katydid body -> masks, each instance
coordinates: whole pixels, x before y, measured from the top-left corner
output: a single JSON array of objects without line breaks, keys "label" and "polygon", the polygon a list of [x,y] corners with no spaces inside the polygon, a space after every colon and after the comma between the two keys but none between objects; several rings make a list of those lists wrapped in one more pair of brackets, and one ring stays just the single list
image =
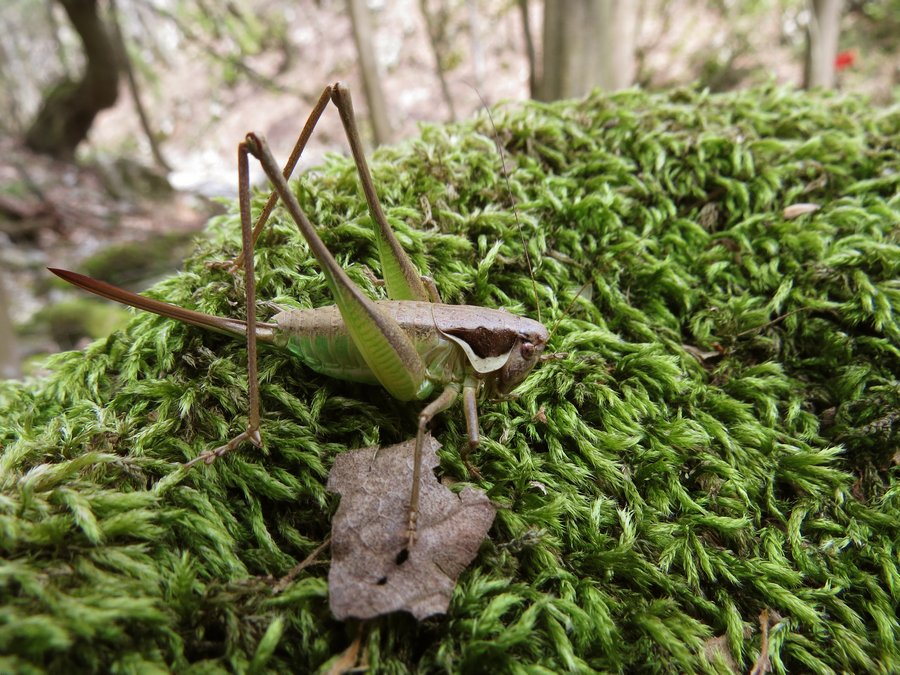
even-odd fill
[{"label": "katydid body", "polygon": [[[68,281],[101,296],[202,327],[246,337],[248,346],[248,376],[250,383],[250,411],[247,430],[219,448],[204,453],[195,459],[209,462],[247,440],[260,445],[256,344],[259,340],[289,350],[312,369],[338,379],[383,385],[397,400],[431,400],[419,415],[409,513],[407,548],[415,543],[421,451],[427,426],[432,417],[462,396],[469,440],[465,455],[479,440],[476,399],[481,396],[504,397],[523,380],[539,360],[549,335],[543,324],[498,310],[441,303],[433,283],[417,272],[391,230],[382,211],[362,150],[348,92],[340,83],[324,90],[283,172],[279,169],[262,138],[250,133],[239,147],[239,174],[243,251],[232,265],[243,264],[247,291],[247,321],[211,316],[140,296],[75,273],[51,270]],[[329,98],[336,104],[345,128],[375,228],[376,243],[390,300],[375,301],[364,295],[339,266],[314,229],[285,181]],[[278,196],[317,258],[336,304],[327,308],[282,311],[266,323],[257,323],[252,247]],[[258,158],[275,189],[255,226],[251,228],[248,167],[250,153]]]},{"label": "katydid body", "polygon": [[[374,303],[378,310],[395,321],[412,342],[426,369],[425,383],[416,399],[427,399],[451,383],[463,383],[472,370],[479,374],[478,381],[487,398],[502,398],[516,383],[503,376],[503,367],[510,359],[509,350],[522,334],[540,336],[545,329],[541,323],[502,311],[475,306],[409,301],[381,300]],[[256,340],[287,350],[312,370],[334,379],[376,385],[381,384],[352,339],[336,305],[317,308],[285,310],[276,314],[268,322],[256,324]],[[186,323],[242,338],[246,337],[246,321],[204,314],[142,296],[74,272],[51,268],[52,272],[72,284],[106,298]]]}]

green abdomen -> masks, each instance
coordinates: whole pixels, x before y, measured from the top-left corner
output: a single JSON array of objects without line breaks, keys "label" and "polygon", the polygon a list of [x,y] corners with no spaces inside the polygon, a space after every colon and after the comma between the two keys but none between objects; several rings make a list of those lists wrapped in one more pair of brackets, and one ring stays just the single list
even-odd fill
[{"label": "green abdomen", "polygon": [[285,347],[312,369],[321,374],[337,379],[368,384],[378,384],[377,380],[351,339],[347,334],[329,336],[319,335],[305,336],[289,335]]},{"label": "green abdomen", "polygon": [[[321,308],[285,311],[272,318],[275,326],[273,343],[289,351],[318,373],[337,379],[368,384],[380,384],[352,340],[336,307],[330,306]],[[419,393],[420,398],[427,398],[434,388],[443,386],[452,381],[461,381],[462,375],[461,367],[465,359],[459,347],[442,336],[434,326],[432,309],[429,303],[381,301],[377,303],[380,309],[390,314],[410,338],[425,367],[427,383]]]}]

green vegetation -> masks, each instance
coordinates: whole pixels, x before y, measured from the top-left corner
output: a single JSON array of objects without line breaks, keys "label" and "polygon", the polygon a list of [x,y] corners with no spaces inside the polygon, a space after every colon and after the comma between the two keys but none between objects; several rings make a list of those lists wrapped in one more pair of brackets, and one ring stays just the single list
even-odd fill
[{"label": "green vegetation", "polygon": [[[635,92],[495,112],[524,232],[520,239],[488,122],[424,129],[421,139],[376,153],[371,164],[386,210],[417,265],[434,276],[446,300],[536,312],[521,242],[531,251],[543,320],[552,326],[587,279],[593,283],[593,299],[578,299],[549,346],[568,356],[541,365],[511,402],[481,404],[483,446],[472,455],[491,498],[503,506],[475,564],[462,575],[449,615],[419,624],[403,615],[372,622],[366,634],[367,658],[375,671],[552,671],[729,672],[729,657],[746,673],[761,651],[758,615],[767,608],[777,619],[766,642],[775,672],[892,671],[899,669],[900,531],[900,283],[900,115],[853,100],[758,88],[716,97],[686,89],[659,96]],[[323,489],[328,468],[342,450],[411,437],[417,407],[387,400],[382,390],[325,380],[270,349],[261,355],[264,451],[244,448],[210,466],[185,470],[180,463],[243,429],[246,402],[245,351],[240,343],[148,315],[136,315],[127,328],[85,349],[51,358],[52,375],[33,383],[0,385],[0,669],[206,672],[315,669],[346,648],[357,631],[330,618],[324,562],[308,567],[279,595],[271,585],[326,538],[336,498]],[[297,188],[311,218],[355,280],[377,294],[363,265],[378,271],[364,204],[350,161],[336,158]],[[206,312],[240,315],[243,283],[205,263],[234,255],[240,238],[234,211],[215,220],[182,274],[156,285],[153,295]],[[264,235],[257,261],[260,297],[284,306],[329,304],[321,277],[293,225],[282,220]],[[458,480],[467,476],[457,451],[466,443],[463,415],[457,408],[435,422],[445,475]],[[787,220],[782,209],[798,202],[816,202],[821,210]]]}]

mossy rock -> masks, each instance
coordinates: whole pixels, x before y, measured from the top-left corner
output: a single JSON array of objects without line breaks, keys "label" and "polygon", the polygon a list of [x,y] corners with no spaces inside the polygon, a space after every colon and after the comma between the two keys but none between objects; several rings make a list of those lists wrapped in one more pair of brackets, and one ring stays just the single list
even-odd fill
[{"label": "mossy rock", "polygon": [[[511,401],[481,403],[482,446],[471,456],[484,478],[477,482],[502,508],[475,564],[462,575],[448,615],[420,623],[400,614],[364,626],[365,655],[373,671],[524,672],[728,672],[749,670],[762,650],[759,616],[775,617],[764,641],[775,672],[898,671],[900,502],[897,461],[900,440],[900,245],[900,115],[851,99],[765,88],[719,96],[692,90],[593,96],[584,101],[506,107],[494,113],[519,214],[515,217],[488,121],[423,129],[422,138],[374,153],[373,172],[388,214],[417,265],[434,276],[447,301],[507,307],[557,325],[550,348],[567,356],[542,364]],[[389,401],[381,390],[323,379],[274,350],[261,353],[264,449],[243,448],[207,467],[183,468],[182,462],[244,429],[246,411],[245,348],[239,343],[149,315],[137,315],[123,332],[52,360],[53,374],[38,381],[0,386],[2,607],[0,667],[5,670],[310,671],[347,648],[358,629],[332,620],[327,605],[327,564],[312,564],[279,594],[272,584],[326,539],[336,501],[323,487],[334,456],[348,448],[403,440],[414,433],[417,406]],[[369,293],[376,293],[362,266],[378,269],[363,199],[350,160],[335,158],[295,188],[328,245]],[[158,284],[151,294],[201,311],[240,316],[242,284],[207,262],[228,259],[240,245],[235,209],[215,219],[182,274]],[[282,212],[259,243],[259,296],[290,307],[329,304],[321,274]],[[446,477],[468,478],[457,451],[466,445],[462,411],[454,408],[434,423]],[[785,207],[815,202],[819,211],[785,219]],[[587,280],[594,292],[561,315]],[[534,287],[526,267],[523,241],[534,264]]]},{"label": "mossy rock", "polygon": [[121,200],[131,200],[143,198],[159,201],[172,198],[175,191],[165,174],[159,168],[146,166],[129,158],[118,157],[110,158],[101,155],[94,158],[94,163],[102,178],[104,185],[111,196]]},{"label": "mossy rock", "polygon": [[191,241],[197,235],[192,232],[171,232],[158,235],[152,235],[143,240],[121,242],[102,249],[85,260],[81,266],[81,272],[114,284],[129,287],[136,282],[169,273],[177,268],[183,258],[191,252]]},{"label": "mossy rock", "polygon": [[69,300],[61,301],[45,307],[38,311],[30,322],[20,331],[26,336],[41,333],[49,334],[57,345],[63,348],[73,348],[86,336],[94,339],[107,336],[110,332],[126,325],[129,316],[127,310],[90,298],[80,297]]}]

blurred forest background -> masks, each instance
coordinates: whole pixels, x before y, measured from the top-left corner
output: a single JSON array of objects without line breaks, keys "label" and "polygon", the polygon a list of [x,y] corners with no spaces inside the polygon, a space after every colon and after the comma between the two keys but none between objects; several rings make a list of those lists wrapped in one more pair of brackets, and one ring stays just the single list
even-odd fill
[{"label": "blurred forest background", "polygon": [[[509,0],[6,0],[0,11],[0,209],[0,378],[34,372],[37,355],[74,347],[121,324],[127,313],[63,288],[44,268],[48,265],[71,268],[138,291],[176,268],[205,220],[223,207],[215,198],[236,194],[235,148],[246,131],[265,133],[278,156],[285,158],[321,88],[337,79],[350,84],[370,147],[415,135],[417,123],[461,120],[500,100],[553,99],[581,96],[595,87],[611,90],[634,86],[654,89],[690,85],[721,91],[774,81],[799,87],[823,87],[869,98],[874,105],[896,105],[900,91],[900,0],[570,0],[566,2]],[[300,166],[315,166],[327,151],[346,152],[338,115],[327,111]]]}]

